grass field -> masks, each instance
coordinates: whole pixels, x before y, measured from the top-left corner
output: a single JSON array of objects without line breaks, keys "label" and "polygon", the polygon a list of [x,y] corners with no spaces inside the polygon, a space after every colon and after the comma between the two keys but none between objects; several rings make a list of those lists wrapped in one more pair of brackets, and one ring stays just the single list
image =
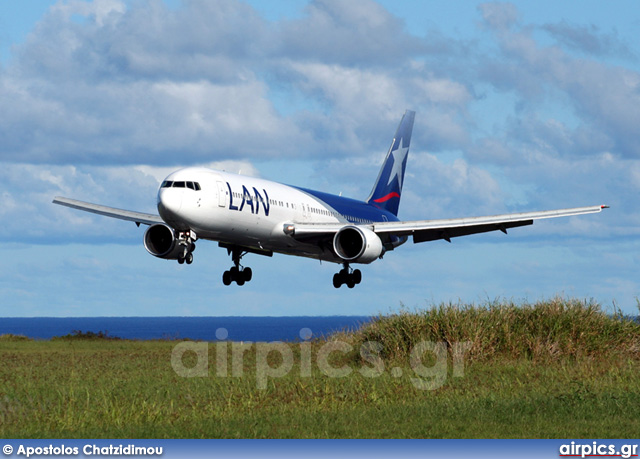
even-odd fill
[{"label": "grass field", "polygon": [[[13,336],[0,336],[0,438],[535,438],[632,438],[640,431],[640,327],[637,323],[605,314],[597,304],[557,299],[532,305],[490,304],[482,306],[442,305],[426,311],[385,316],[353,333],[336,334],[324,340],[284,344],[199,343],[175,341],[130,341],[80,335],[40,342]],[[185,371],[201,375],[184,377]]]}]

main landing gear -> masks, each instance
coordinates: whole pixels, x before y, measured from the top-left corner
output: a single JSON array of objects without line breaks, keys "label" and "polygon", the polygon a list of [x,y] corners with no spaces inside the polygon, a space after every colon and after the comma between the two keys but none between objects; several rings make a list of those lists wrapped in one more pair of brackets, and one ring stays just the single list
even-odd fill
[{"label": "main landing gear", "polygon": [[234,265],[230,270],[224,272],[222,278],[223,284],[227,286],[234,282],[239,286],[243,285],[247,282],[251,281],[252,277],[252,270],[248,267],[241,267],[240,262],[241,258],[247,253],[237,248],[232,249],[228,248],[228,251],[232,258]]},{"label": "main landing gear", "polygon": [[333,276],[333,284],[335,288],[340,288],[344,284],[346,284],[348,288],[352,288],[356,285],[360,283],[362,279],[362,275],[360,269],[351,270],[348,263],[344,263],[344,268]]}]

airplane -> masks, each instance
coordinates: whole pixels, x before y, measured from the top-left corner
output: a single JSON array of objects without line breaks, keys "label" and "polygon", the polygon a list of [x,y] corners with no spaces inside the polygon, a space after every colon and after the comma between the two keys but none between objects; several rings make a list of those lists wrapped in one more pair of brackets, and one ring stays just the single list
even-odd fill
[{"label": "airplane", "polygon": [[479,217],[431,220],[402,221],[397,216],[404,183],[405,171],[416,112],[407,109],[401,120],[372,190],[367,199],[362,201],[300,187],[286,185],[267,180],[198,167],[185,168],[172,173],[161,183],[157,195],[157,215],[119,209],[56,196],[53,203],[80,210],[149,226],[143,237],[144,248],[155,257],[191,264],[198,239],[215,241],[231,255],[233,266],[222,274],[223,285],[235,284],[242,286],[253,278],[252,268],[241,266],[242,257],[249,253],[271,257],[275,253],[305,257],[341,264],[343,268],[333,276],[333,286],[338,289],[343,285],[352,288],[363,280],[361,270],[352,268],[352,264],[370,264],[405,243],[411,237],[414,243],[438,240],[450,242],[452,238],[493,231],[501,231],[506,234],[508,229],[530,225],[536,220],[601,212],[605,205]]}]

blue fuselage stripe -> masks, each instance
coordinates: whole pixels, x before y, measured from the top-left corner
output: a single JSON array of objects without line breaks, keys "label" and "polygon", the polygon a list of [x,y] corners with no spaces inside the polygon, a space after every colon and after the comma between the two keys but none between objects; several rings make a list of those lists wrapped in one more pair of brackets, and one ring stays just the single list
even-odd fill
[{"label": "blue fuselage stripe", "polygon": [[329,207],[340,213],[349,221],[353,223],[362,223],[358,219],[366,221],[378,222],[387,221],[400,221],[393,213],[383,210],[365,202],[340,196],[299,187],[293,187],[310,195],[323,202]]}]

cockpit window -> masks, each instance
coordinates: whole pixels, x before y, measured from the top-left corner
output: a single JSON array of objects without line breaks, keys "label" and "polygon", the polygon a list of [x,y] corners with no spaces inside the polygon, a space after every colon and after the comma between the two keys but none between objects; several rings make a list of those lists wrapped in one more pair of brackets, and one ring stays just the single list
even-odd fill
[{"label": "cockpit window", "polygon": [[161,186],[161,188],[188,188],[195,191],[200,191],[202,186],[197,182],[174,181],[164,181]]}]

